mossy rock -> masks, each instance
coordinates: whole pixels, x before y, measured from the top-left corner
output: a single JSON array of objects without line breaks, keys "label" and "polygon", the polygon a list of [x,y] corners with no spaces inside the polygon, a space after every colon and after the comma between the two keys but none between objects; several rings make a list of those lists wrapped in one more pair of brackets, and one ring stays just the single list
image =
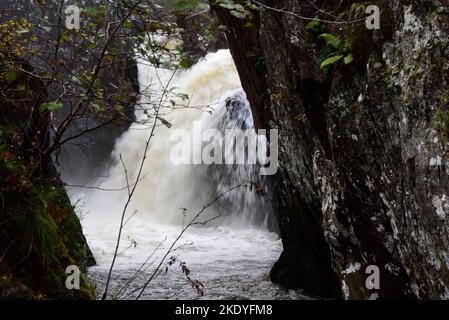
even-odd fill
[{"label": "mossy rock", "polygon": [[[0,175],[2,182],[0,186],[0,299],[95,299],[95,293],[84,275],[80,275],[80,290],[67,290],[65,283],[67,275],[65,271],[68,265],[77,265],[83,273],[87,267],[96,263],[88,247],[78,218],[75,213],[64,188],[54,169],[51,159],[43,159],[39,166],[32,166],[33,162],[44,146],[48,113],[32,112],[32,127],[39,128],[38,132],[26,130],[29,118],[24,116],[30,113],[32,106],[29,101],[42,101],[45,93],[42,88],[34,90],[25,88],[32,97],[28,100],[14,105],[15,109],[5,102],[0,101],[0,108],[2,112],[2,119],[7,121],[0,121]],[[2,83],[1,91],[7,90],[7,83]],[[28,141],[24,136],[37,134]],[[35,87],[42,85],[36,82]],[[18,108],[21,112],[16,114]],[[17,81],[21,80],[20,75]]]},{"label": "mossy rock", "polygon": [[84,275],[80,276],[80,290],[70,290],[66,288],[65,283],[67,275],[65,271],[68,265],[78,265],[83,271],[88,264],[86,258],[87,247],[78,218],[66,198],[67,196],[62,186],[55,183],[56,180],[48,180],[41,177],[37,178],[28,175],[27,171],[14,156],[12,152],[3,146],[0,150],[0,172],[8,181],[8,185],[0,188],[0,197],[8,200],[4,203],[0,217],[0,252],[4,253],[1,260],[0,277],[0,298],[8,299],[95,299],[95,293],[90,286]]}]

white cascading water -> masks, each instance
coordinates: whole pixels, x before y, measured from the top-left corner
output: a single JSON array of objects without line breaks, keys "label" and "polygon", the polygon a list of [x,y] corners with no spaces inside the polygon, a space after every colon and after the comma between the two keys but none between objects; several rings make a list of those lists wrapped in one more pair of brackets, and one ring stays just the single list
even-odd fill
[{"label": "white cascading water", "polygon": [[[169,112],[161,111],[161,117],[174,126],[158,125],[151,140],[140,179],[126,215],[121,244],[112,275],[110,295],[119,298],[134,298],[180,231],[183,223],[217,195],[246,180],[256,181],[265,186],[255,165],[175,165],[170,159],[170,152],[177,142],[170,139],[171,130],[183,128],[191,132],[194,121],[198,121],[206,128],[252,128],[252,117],[233,60],[228,50],[221,50],[207,56],[191,68],[173,75],[173,71],[139,63],[139,80],[141,88],[149,88],[152,101],[142,95],[140,106],[150,106],[158,103],[164,94],[164,87],[178,87],[178,91],[189,95],[189,105],[199,108],[178,108]],[[172,255],[185,262],[191,272],[190,277],[199,280],[205,286],[203,298],[214,299],[244,298],[249,299],[297,298],[298,294],[282,290],[269,281],[269,270],[281,253],[282,246],[277,234],[271,232],[269,191],[263,197],[248,188],[240,188],[228,194],[205,211],[199,221],[222,215],[217,219],[205,225],[195,225],[184,234]],[[104,282],[111,263],[117,238],[121,214],[129,194],[126,189],[119,191],[92,190],[82,192],[78,190],[69,190],[72,200],[77,202],[84,230],[89,244],[97,261],[97,265],[89,269],[89,276],[97,282],[98,294],[102,293]],[[126,186],[125,166],[131,184],[136,178],[152,124],[142,121],[147,117],[141,107],[136,109],[136,121],[117,142],[112,157],[112,163],[106,177],[97,179],[96,185],[104,189],[119,189]],[[142,299],[197,299],[199,294],[188,284],[177,263],[151,281]],[[120,290],[146,260],[144,272],[124,290]],[[208,113],[198,106],[210,106]]]}]

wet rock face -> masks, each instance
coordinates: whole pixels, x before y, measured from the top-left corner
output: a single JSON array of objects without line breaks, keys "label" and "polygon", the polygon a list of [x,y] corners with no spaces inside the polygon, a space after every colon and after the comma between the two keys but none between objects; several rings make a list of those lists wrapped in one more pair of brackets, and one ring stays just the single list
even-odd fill
[{"label": "wet rock face", "polygon": [[[427,299],[449,298],[449,246],[448,231],[449,198],[448,141],[443,118],[448,109],[449,55],[449,20],[447,4],[440,1],[419,6],[407,1],[380,1],[389,14],[381,18],[381,31],[366,31],[358,41],[367,52],[356,57],[354,63],[347,66],[336,65],[330,80],[325,80],[319,66],[319,54],[316,44],[300,19],[268,10],[260,10],[258,41],[266,63],[266,72],[245,77],[259,84],[263,82],[267,98],[256,106],[260,117],[270,127],[280,129],[279,171],[277,178],[277,215],[285,250],[271,274],[272,280],[288,287],[302,287],[306,292],[349,299],[388,298],[405,297]],[[275,5],[301,14],[310,10],[304,2],[284,0]],[[378,267],[380,275],[379,289],[366,288],[369,266]],[[240,73],[249,68],[238,66]],[[231,30],[237,26],[230,23]]]},{"label": "wet rock face", "polygon": [[[345,74],[334,79],[327,108],[327,127],[332,149],[329,157],[319,150],[315,151],[313,170],[315,181],[322,203],[323,225],[327,241],[331,249],[333,268],[340,277],[346,298],[389,297],[447,298],[449,279],[448,240],[445,202],[449,179],[445,168],[447,141],[435,127],[435,111],[447,108],[447,103],[440,98],[447,94],[448,73],[441,70],[448,67],[448,16],[442,13],[441,9],[431,8],[426,10],[401,3],[394,10],[395,31],[392,38],[384,43],[379,49],[380,55],[372,54],[367,64],[367,74],[353,76],[351,83]],[[366,276],[361,276],[369,264],[379,267],[381,279],[380,290],[367,290],[365,284]],[[349,273],[348,268],[356,263],[360,264],[360,271]]]}]

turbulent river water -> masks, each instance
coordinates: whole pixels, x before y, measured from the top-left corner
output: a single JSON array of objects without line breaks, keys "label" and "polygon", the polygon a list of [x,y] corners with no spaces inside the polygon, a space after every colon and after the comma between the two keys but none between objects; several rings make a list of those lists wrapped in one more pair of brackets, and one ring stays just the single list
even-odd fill
[{"label": "turbulent river water", "polygon": [[[159,116],[162,123],[155,127],[141,175],[126,214],[121,243],[112,275],[109,293],[109,298],[132,299],[138,295],[185,224],[212,199],[241,182],[257,180],[264,195],[259,194],[252,188],[241,187],[229,193],[206,209],[199,222],[218,217],[205,225],[197,224],[187,230],[161,266],[161,271],[148,285],[141,298],[146,299],[299,299],[304,298],[300,293],[280,288],[269,281],[269,271],[283,249],[271,218],[269,183],[258,174],[258,167],[253,165],[196,165],[174,164],[169,155],[178,143],[169,137],[173,129],[195,130],[192,123],[200,123],[204,128],[231,129],[247,129],[252,127],[252,118],[230,51],[222,50],[208,55],[188,70],[177,72],[162,68],[156,68],[141,61],[139,65],[139,81],[141,89],[145,91],[135,112],[137,121],[117,141],[107,174],[99,173],[95,183],[100,189],[69,190],[72,201],[76,202],[86,236],[97,262],[96,266],[89,268],[88,275],[97,288],[98,294],[102,293],[115,248],[121,215],[128,196],[127,179],[131,185],[138,175],[145,147],[153,122],[144,120],[154,115],[155,106],[172,106],[160,110]],[[204,296],[198,293],[182,271],[181,261],[186,263],[191,280],[199,280],[204,287]],[[170,256],[176,256],[176,262],[168,266]],[[173,107],[184,104],[189,107]]]}]

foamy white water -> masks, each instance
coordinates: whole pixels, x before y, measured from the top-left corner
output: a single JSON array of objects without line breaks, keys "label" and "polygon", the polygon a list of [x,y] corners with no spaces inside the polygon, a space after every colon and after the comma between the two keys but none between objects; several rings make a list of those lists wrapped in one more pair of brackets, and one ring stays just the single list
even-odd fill
[{"label": "foamy white water", "polygon": [[[157,125],[148,151],[141,177],[127,212],[119,254],[114,269],[109,297],[132,299],[136,296],[182,228],[183,221],[187,221],[215,196],[246,180],[257,180],[265,190],[269,190],[266,181],[260,180],[257,167],[237,166],[175,165],[170,159],[170,152],[177,142],[170,140],[170,130],[180,127],[191,131],[193,121],[201,121],[205,127],[216,127],[220,129],[252,126],[252,119],[232,57],[226,49],[208,56],[188,70],[174,74],[172,70],[158,69],[143,63],[139,64],[139,79],[141,88],[148,88],[148,97],[142,96],[141,102],[152,114],[153,106],[162,101],[184,102],[171,93],[161,100],[164,89],[178,87],[174,91],[189,94],[189,108],[161,109],[161,117],[173,126]],[[271,232],[269,191],[265,196],[258,195],[252,190],[241,188],[228,194],[221,200],[206,210],[198,221],[203,221],[221,214],[219,218],[205,225],[195,225],[186,232],[175,247],[174,256],[186,263],[191,272],[190,277],[200,281],[205,286],[203,299],[280,299],[303,298],[300,294],[282,289],[272,284],[269,279],[269,270],[282,251],[282,245],[276,233]],[[89,269],[89,276],[96,283],[100,296],[113,257],[122,211],[128,196],[127,189],[120,191],[88,191],[69,190],[73,201],[81,200],[78,210],[84,216],[82,222],[85,233],[98,265]],[[112,157],[112,164],[105,178],[98,179],[96,185],[106,189],[116,189],[126,186],[124,167],[120,160],[121,155],[131,183],[135,181],[152,124],[144,121],[147,115],[140,108],[136,108],[136,122],[117,142]],[[142,298],[153,299],[195,299],[201,297],[188,283],[178,263],[170,267],[165,274],[165,262],[163,270],[149,285]],[[125,285],[139,269],[144,271],[131,284]],[[211,106],[205,110],[213,110],[212,114],[205,112],[204,106]]]}]

